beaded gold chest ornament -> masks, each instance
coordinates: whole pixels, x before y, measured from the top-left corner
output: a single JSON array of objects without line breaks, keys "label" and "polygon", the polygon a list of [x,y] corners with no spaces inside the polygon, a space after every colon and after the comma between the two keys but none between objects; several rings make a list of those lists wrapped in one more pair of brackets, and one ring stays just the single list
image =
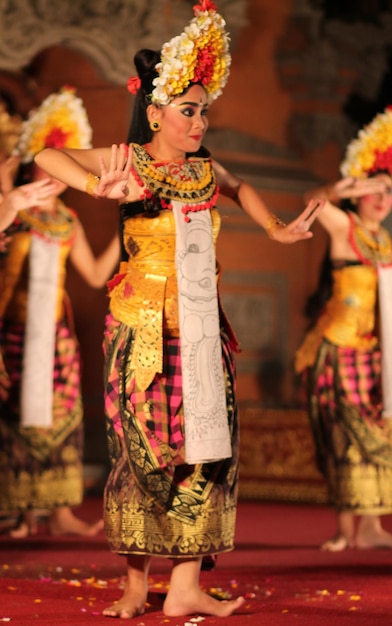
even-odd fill
[{"label": "beaded gold chest ornament", "polygon": [[62,201],[58,198],[55,211],[47,211],[37,208],[27,209],[19,211],[17,220],[15,222],[23,231],[26,227],[34,233],[49,241],[60,243],[67,243],[73,239],[75,232],[75,219],[76,215],[72,210],[65,206]]},{"label": "beaded gold chest ornament", "polygon": [[183,203],[182,211],[185,221],[189,221],[188,213],[208,209],[215,206],[219,191],[210,159],[193,157],[183,161],[169,162],[154,160],[149,154],[145,148],[137,144],[130,144],[133,151],[131,171],[136,181],[143,190],[140,197],[144,202],[147,213],[153,214],[160,209],[172,209],[171,202],[176,200]]},{"label": "beaded gold chest ornament", "polygon": [[361,221],[357,214],[349,212],[349,216],[351,221],[350,238],[351,243],[354,249],[363,263],[370,265],[390,265],[392,257],[392,243],[391,238],[387,229],[381,226],[375,234],[367,229]]}]

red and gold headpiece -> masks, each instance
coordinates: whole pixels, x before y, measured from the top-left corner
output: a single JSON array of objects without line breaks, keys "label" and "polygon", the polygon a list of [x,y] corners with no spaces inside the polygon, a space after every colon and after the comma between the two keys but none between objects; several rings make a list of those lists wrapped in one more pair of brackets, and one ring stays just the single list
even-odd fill
[{"label": "red and gold headpiece", "polygon": [[370,174],[379,171],[387,171],[392,177],[392,106],[388,106],[383,113],[377,114],[374,119],[359,132],[356,138],[351,141],[346,150],[346,154],[340,168],[343,176],[348,176],[364,178]]},{"label": "red and gold headpiece", "polygon": [[[201,2],[193,7],[195,16],[181,34],[173,38],[163,45],[161,52],[161,61],[155,66],[159,76],[153,80],[154,89],[151,94],[151,102],[158,105],[167,105],[175,97],[180,94],[193,83],[199,83],[205,88],[209,102],[215,100],[221,93],[228,79],[231,62],[231,57],[229,51],[229,36],[225,29],[226,23],[222,16],[217,13],[215,4],[210,0],[201,0]],[[131,93],[136,93],[140,85],[139,78],[131,77],[128,82],[128,88]]]},{"label": "red and gold headpiece", "polygon": [[13,154],[20,155],[22,164],[32,162],[37,153],[46,147],[61,148],[91,148],[92,130],[81,98],[77,97],[73,87],[65,86],[57,93],[49,95],[38,108],[32,110],[27,119],[22,125],[21,133]]}]

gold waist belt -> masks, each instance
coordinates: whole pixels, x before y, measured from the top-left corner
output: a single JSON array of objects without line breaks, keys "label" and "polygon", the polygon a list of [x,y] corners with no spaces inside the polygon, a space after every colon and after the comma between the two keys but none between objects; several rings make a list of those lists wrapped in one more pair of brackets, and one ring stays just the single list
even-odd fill
[{"label": "gold waist belt", "polygon": [[[163,271],[157,267],[154,272],[143,272],[137,267],[133,267],[125,262],[120,265],[119,278],[123,274],[120,282],[109,292],[111,312],[117,319],[131,327],[137,327],[139,320],[140,310],[152,306],[151,302],[155,300],[155,308],[159,308],[163,316],[164,335],[179,337],[177,278],[175,272],[169,273],[166,266]],[[165,287],[157,292],[156,285],[161,284],[163,279]]]},{"label": "gold waist belt", "polygon": [[136,382],[139,389],[144,390],[150,385],[156,373],[162,373],[163,357],[163,334],[171,336],[179,336],[178,321],[177,281],[175,275],[143,273],[137,268],[132,268],[125,263],[120,266],[120,270],[128,269],[120,281],[110,292],[110,309],[114,316],[121,322],[136,329],[132,352],[131,367],[135,372]]}]

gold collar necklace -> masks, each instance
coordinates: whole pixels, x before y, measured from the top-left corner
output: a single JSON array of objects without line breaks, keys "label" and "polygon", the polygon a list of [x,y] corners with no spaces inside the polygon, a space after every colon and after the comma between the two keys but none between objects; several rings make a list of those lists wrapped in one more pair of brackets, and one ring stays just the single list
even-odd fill
[{"label": "gold collar necklace", "polygon": [[196,211],[210,208],[215,205],[218,193],[214,172],[209,158],[192,157],[181,161],[163,161],[155,160],[144,147],[137,144],[130,144],[133,150],[131,171],[139,186],[144,188],[140,199],[150,201],[153,197],[158,200],[162,208],[170,210],[172,201],[179,201],[185,204],[183,212]]}]

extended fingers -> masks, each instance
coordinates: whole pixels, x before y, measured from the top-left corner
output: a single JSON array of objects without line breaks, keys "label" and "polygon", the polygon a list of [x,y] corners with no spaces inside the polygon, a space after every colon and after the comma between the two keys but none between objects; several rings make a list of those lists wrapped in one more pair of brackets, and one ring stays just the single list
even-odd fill
[{"label": "extended fingers", "polygon": [[309,223],[309,226],[315,220],[318,215],[327,202],[323,199],[312,199],[308,204],[303,213],[303,219]]},{"label": "extended fingers", "polygon": [[50,177],[42,180],[27,184],[17,188],[20,192],[26,196],[31,196],[33,195],[41,197],[50,195],[50,194],[55,192],[56,186]]},{"label": "extended fingers", "polygon": [[119,145],[113,144],[111,148],[111,155],[109,165],[109,169],[108,171],[105,164],[101,156],[99,158],[101,170],[101,174],[124,172],[128,169],[128,173],[129,171],[130,165],[128,166],[129,157],[128,152],[128,147],[123,143]]},{"label": "extended fingers", "polygon": [[326,201],[322,199],[312,199],[307,205],[300,215],[291,223],[296,232],[303,232],[309,229],[311,225],[325,205]]},{"label": "extended fingers", "polygon": [[[106,176],[108,172],[104,159],[100,154],[98,157],[98,159],[100,170],[100,177]],[[112,162],[112,156],[110,161],[109,168],[111,172]]]},{"label": "extended fingers", "polygon": [[346,179],[346,184],[344,189],[346,193],[347,197],[357,197],[368,194],[379,193],[383,193],[388,186],[388,184],[385,180],[381,180],[376,178],[370,178],[364,179],[352,178],[350,179]]},{"label": "extended fingers", "polygon": [[[109,164],[109,170],[110,172],[114,172],[117,168],[117,155],[118,147],[116,144],[112,144],[111,149],[111,154]],[[99,159],[101,163],[101,170],[103,173],[106,169],[106,167],[102,168],[102,161],[100,160],[103,160],[101,156],[99,156]]]}]

